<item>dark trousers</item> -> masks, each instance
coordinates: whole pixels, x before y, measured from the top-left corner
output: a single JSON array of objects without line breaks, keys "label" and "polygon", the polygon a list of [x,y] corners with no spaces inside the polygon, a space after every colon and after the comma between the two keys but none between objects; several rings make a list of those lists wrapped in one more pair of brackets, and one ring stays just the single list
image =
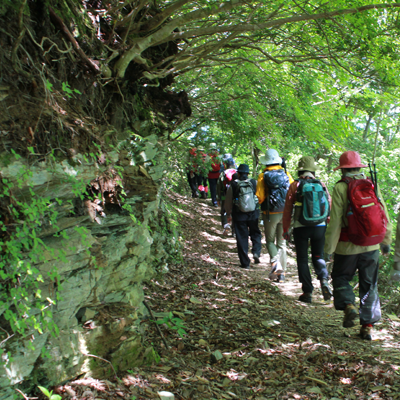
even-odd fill
[{"label": "dark trousers", "polygon": [[[221,212],[220,210],[221,220],[221,224],[223,228],[228,222],[226,213],[225,208],[225,200],[221,200],[220,202],[221,206]],[[232,231],[234,231],[234,221],[232,218],[231,227]]]},{"label": "dark trousers", "polygon": [[225,200],[220,200],[221,208],[220,212],[221,218],[221,222],[223,228],[226,223],[227,225],[227,218],[225,210]]},{"label": "dark trousers", "polygon": [[312,263],[316,274],[319,280],[324,279],[328,279],[328,273],[325,261],[323,257],[323,252],[325,240],[325,234],[326,226],[317,226],[313,227],[304,227],[294,228],[293,232],[293,236],[296,250],[299,281],[302,283],[302,289],[304,293],[313,293],[313,287],[311,275],[308,263],[308,242],[311,241],[311,247]]},{"label": "dark trousers", "polygon": [[355,296],[350,282],[358,269],[359,283],[360,313],[360,324],[372,324],[380,320],[381,316],[381,310],[377,283],[378,279],[379,257],[379,250],[352,255],[345,255],[335,254],[333,269],[331,274],[333,287],[334,305],[337,310],[344,310],[347,304],[355,304]]},{"label": "dark trousers", "polygon": [[208,178],[211,195],[213,205],[217,204],[217,197],[216,199],[217,193],[217,178],[213,179]]},{"label": "dark trousers", "polygon": [[197,174],[193,174],[192,176],[192,178],[190,173],[187,174],[188,181],[192,194],[193,197],[197,192],[199,177]]},{"label": "dark trousers", "polygon": [[250,266],[250,260],[248,256],[248,237],[250,237],[252,244],[252,255],[256,254],[260,255],[261,251],[261,232],[258,225],[258,219],[251,219],[253,220],[238,221],[234,219],[234,227],[236,235],[237,245],[240,262],[242,266]]}]

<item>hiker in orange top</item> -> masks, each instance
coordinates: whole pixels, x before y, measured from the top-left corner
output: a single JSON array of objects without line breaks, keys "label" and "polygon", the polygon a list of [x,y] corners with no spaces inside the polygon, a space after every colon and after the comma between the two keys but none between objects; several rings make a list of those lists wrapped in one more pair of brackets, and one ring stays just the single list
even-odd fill
[{"label": "hiker in orange top", "polygon": [[[329,276],[323,252],[325,240],[325,234],[327,221],[329,217],[330,203],[330,198],[326,185],[314,176],[317,169],[313,156],[304,156],[299,160],[298,167],[298,179],[291,184],[288,191],[283,216],[283,225],[284,237],[288,239],[290,235],[289,231],[293,220],[293,235],[296,251],[297,264],[299,280],[302,285],[303,294],[299,298],[300,302],[311,303],[312,299],[312,293],[314,289],[308,263],[308,253],[309,241],[311,245],[311,258],[315,273],[320,281],[321,289],[324,299],[329,301],[333,294],[328,283]],[[292,218],[293,210],[294,214]]]},{"label": "hiker in orange top", "polygon": [[[360,334],[361,338],[365,340],[372,340],[373,325],[382,318],[378,290],[379,246],[383,255],[387,255],[390,251],[392,228],[384,201],[376,181],[376,172],[370,170],[371,179],[367,178],[359,169],[366,167],[361,161],[360,155],[354,151],[347,151],[341,155],[338,166],[334,170],[341,169],[342,179],[337,182],[332,193],[332,202],[331,217],[327,229],[325,239],[325,253],[328,260],[334,252],[334,263],[332,273],[334,303],[335,309],[344,311],[343,327],[354,327],[354,320],[359,316],[361,325]],[[359,311],[355,305],[355,296],[350,282],[358,269],[360,306]]]},{"label": "hiker in orange top", "polygon": [[264,156],[260,157],[260,163],[266,166],[263,172],[259,174],[257,184],[256,194],[261,205],[262,216],[264,225],[267,249],[270,256],[271,268],[269,276],[270,280],[276,280],[279,282],[283,282],[285,278],[285,271],[287,262],[286,245],[283,235],[282,216],[287,192],[289,185],[293,180],[290,174],[286,172],[282,165],[283,160],[275,149],[269,149]]},{"label": "hiker in orange top", "polygon": [[219,177],[220,171],[220,159],[218,151],[215,143],[211,143],[209,147],[208,159],[211,163],[211,169],[208,174],[208,178],[210,189],[212,201],[212,205],[216,207],[218,206],[217,199],[217,181]]}]

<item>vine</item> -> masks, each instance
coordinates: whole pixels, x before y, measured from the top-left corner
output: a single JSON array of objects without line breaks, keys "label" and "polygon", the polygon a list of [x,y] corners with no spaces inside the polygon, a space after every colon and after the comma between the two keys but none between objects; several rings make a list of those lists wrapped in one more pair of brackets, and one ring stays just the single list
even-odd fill
[{"label": "vine", "polygon": [[[7,327],[13,334],[8,333],[8,337],[0,343],[0,354],[4,353],[4,348],[8,339],[16,334],[26,336],[36,332],[41,333],[48,332],[55,337],[59,331],[53,319],[53,308],[61,299],[62,284],[56,264],[67,262],[67,250],[75,250],[71,248],[62,248],[55,250],[44,243],[42,236],[48,236],[49,229],[54,237],[61,237],[66,241],[70,240],[67,231],[58,227],[60,208],[65,207],[73,214],[73,205],[67,203],[72,201],[59,198],[52,198],[35,193],[34,187],[33,172],[29,167],[25,166],[20,169],[12,181],[0,175],[0,317],[2,321],[2,325]],[[82,199],[87,197],[87,183],[75,177],[67,175],[65,179],[75,196]],[[71,228],[80,235],[81,241],[90,255],[87,229],[83,227]],[[45,272],[41,271],[40,265],[48,262],[49,256],[52,260],[52,266]],[[21,157],[14,152],[14,156],[17,160]],[[52,154],[50,159],[55,162],[55,158]]]}]

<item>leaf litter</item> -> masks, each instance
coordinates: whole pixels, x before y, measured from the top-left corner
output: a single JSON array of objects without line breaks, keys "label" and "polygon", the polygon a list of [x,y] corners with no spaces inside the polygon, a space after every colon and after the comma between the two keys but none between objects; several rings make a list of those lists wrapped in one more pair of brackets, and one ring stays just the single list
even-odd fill
[{"label": "leaf litter", "polygon": [[336,311],[332,303],[323,301],[318,281],[314,279],[313,303],[307,305],[296,300],[302,290],[298,282],[294,251],[290,244],[288,250],[288,266],[285,283],[274,283],[268,279],[269,259],[263,238],[263,253],[260,264],[251,264],[249,271],[239,268],[235,239],[223,235],[218,208],[211,207],[210,200],[189,199],[176,193],[168,193],[171,205],[179,209],[178,217],[181,230],[183,249],[183,261],[169,265],[170,272],[160,281],[153,280],[145,287],[145,299],[157,317],[161,319],[171,313],[182,320],[186,334],[181,336],[164,324],[159,326],[169,346],[167,350],[154,324],[148,324],[145,341],[153,345],[161,357],[159,365],[136,368],[120,375],[115,382],[90,378],[78,380],[57,388],[64,398],[94,398],[99,399],[124,398],[133,400],[170,398],[187,400],[222,399],[260,400],[269,399],[400,399],[400,372],[399,315],[384,313],[380,323],[375,326],[375,333],[373,342],[362,341],[358,336],[358,327],[342,329],[342,312]]}]

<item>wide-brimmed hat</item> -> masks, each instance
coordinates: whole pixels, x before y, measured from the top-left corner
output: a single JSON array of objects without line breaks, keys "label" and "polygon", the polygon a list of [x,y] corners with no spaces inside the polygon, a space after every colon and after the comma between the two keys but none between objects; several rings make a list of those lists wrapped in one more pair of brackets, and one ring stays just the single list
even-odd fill
[{"label": "wide-brimmed hat", "polygon": [[315,172],[318,168],[315,163],[315,161],[313,157],[311,156],[303,156],[299,161],[297,170],[300,171],[306,171]]},{"label": "wide-brimmed hat", "polygon": [[249,166],[246,164],[240,164],[237,170],[237,172],[242,173],[249,173],[250,171]]},{"label": "wide-brimmed hat", "polygon": [[265,154],[259,158],[259,162],[264,165],[282,164],[282,158],[280,157],[279,156],[278,152],[274,149],[269,149]]},{"label": "wide-brimmed hat", "polygon": [[223,161],[230,159],[234,158],[233,157],[232,154],[228,153],[227,153],[223,155]]},{"label": "wide-brimmed hat", "polygon": [[362,165],[360,155],[355,151],[346,151],[340,156],[339,163],[340,164],[338,167],[334,168],[334,171],[344,168],[363,168],[368,166],[363,164]]},{"label": "wide-brimmed hat", "polygon": [[210,143],[208,147],[209,150],[217,150],[217,146],[216,143]]}]

